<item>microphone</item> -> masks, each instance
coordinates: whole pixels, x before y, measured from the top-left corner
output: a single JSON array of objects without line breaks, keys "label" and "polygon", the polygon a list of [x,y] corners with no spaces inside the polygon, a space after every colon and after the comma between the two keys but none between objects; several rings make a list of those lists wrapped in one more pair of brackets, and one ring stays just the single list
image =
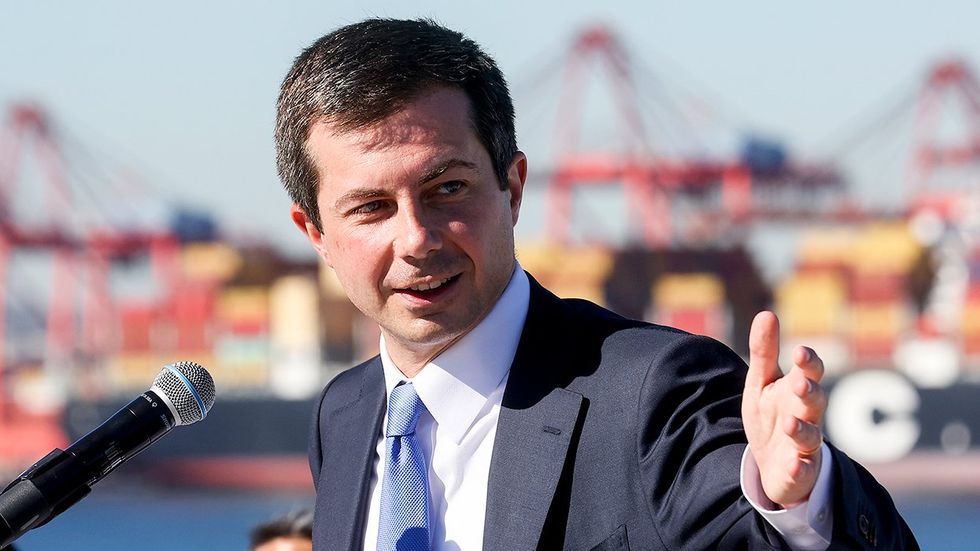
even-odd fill
[{"label": "microphone", "polygon": [[56,449],[26,470],[0,493],[0,550],[28,531],[44,524],[85,497],[94,485],[121,464],[155,442],[175,426],[191,424],[205,418],[215,400],[215,387],[211,375],[198,363],[184,361],[165,366],[157,376],[149,390],[145,391],[99,426],[64,450]]}]

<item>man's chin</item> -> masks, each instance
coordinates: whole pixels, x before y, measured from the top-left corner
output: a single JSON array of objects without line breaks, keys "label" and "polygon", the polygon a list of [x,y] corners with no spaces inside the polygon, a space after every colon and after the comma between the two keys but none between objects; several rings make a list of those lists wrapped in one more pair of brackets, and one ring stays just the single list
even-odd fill
[{"label": "man's chin", "polygon": [[390,349],[392,345],[412,350],[417,354],[422,351],[429,356],[434,357],[457,341],[472,328],[461,324],[451,324],[443,323],[432,320],[425,320],[415,319],[411,323],[389,328],[384,330],[386,342]]}]

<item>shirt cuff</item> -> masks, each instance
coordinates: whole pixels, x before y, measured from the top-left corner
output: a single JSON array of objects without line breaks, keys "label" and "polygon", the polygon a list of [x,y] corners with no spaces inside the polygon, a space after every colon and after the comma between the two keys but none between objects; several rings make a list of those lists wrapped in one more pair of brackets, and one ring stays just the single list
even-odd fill
[{"label": "shirt cuff", "polygon": [[821,468],[809,499],[788,509],[775,510],[776,506],[766,495],[762,487],[758,466],[747,445],[742,457],[740,479],[742,493],[750,504],[776,531],[780,533],[792,549],[799,551],[823,551],[829,546],[833,530],[833,515],[831,495],[831,478],[833,457],[827,444],[823,443],[821,447]]}]

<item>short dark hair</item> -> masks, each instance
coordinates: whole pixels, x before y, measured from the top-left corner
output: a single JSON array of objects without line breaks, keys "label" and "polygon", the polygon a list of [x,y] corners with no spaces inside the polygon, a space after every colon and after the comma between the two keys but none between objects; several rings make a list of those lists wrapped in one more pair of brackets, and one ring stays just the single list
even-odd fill
[{"label": "short dark hair", "polygon": [[302,510],[295,511],[257,526],[250,532],[250,549],[255,549],[261,545],[279,538],[304,538],[312,541],[313,512],[307,509]]},{"label": "short dark hair", "polygon": [[282,84],[278,101],[275,135],[278,173],[292,200],[299,205],[318,229],[322,231],[317,204],[317,171],[306,149],[310,129],[315,122],[325,119],[345,130],[366,128],[398,112],[425,90],[440,85],[455,87],[465,92],[469,100],[474,130],[489,154],[501,188],[507,188],[507,171],[517,150],[513,106],[504,77],[494,61],[472,40],[431,20],[368,19],[339,29],[320,38],[298,56]]}]

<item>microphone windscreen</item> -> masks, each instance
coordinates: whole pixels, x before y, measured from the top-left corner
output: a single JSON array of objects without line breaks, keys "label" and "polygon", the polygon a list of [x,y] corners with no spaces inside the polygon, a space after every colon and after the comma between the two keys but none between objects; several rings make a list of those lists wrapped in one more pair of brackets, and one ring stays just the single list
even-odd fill
[{"label": "microphone windscreen", "polygon": [[213,379],[206,369],[194,362],[184,361],[165,366],[157,376],[150,389],[158,391],[171,403],[177,425],[187,425],[202,420],[207,414],[213,405],[215,397],[215,387]]}]

